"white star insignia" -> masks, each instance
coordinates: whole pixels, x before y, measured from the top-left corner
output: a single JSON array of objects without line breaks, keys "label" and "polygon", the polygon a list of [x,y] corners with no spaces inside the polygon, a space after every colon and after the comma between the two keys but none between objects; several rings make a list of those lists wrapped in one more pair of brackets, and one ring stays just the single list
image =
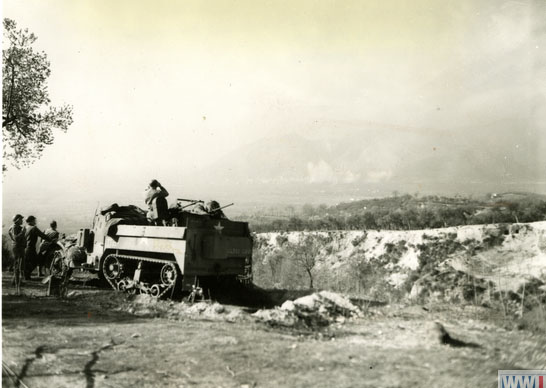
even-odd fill
[{"label": "white star insignia", "polygon": [[217,225],[214,226],[214,227],[218,232],[221,236],[222,233],[222,230],[225,228],[220,224],[220,220]]}]

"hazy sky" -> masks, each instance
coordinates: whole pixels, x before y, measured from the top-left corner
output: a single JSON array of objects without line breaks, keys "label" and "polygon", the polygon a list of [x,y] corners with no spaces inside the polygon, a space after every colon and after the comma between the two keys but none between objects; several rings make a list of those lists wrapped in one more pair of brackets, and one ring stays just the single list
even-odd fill
[{"label": "hazy sky", "polygon": [[[37,46],[46,52],[51,62],[50,93],[53,104],[69,103],[74,106],[74,123],[66,134],[60,133],[41,159],[25,170],[10,169],[4,178],[4,197],[33,192],[51,195],[107,189],[142,191],[149,178],[167,179],[172,187],[184,187],[182,171],[192,173],[241,145],[281,133],[294,132],[309,136],[332,132],[337,128],[382,127],[445,136],[462,143],[469,132],[481,131],[482,149],[495,149],[500,143],[513,144],[526,163],[546,165],[545,146],[546,14],[543,1],[460,0],[454,1],[300,1],[234,1],[144,1],[4,0],[2,14],[38,35]],[[397,143],[396,136],[385,140]]]}]

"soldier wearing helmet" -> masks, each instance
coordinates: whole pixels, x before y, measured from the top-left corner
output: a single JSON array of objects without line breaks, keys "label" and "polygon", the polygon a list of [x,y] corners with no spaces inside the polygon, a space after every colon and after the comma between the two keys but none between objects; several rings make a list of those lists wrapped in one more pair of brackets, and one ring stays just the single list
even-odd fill
[{"label": "soldier wearing helmet", "polygon": [[206,207],[207,212],[211,217],[212,218],[218,219],[223,218],[225,219],[226,217],[224,213],[221,209],[221,207],[219,203],[218,202],[214,200],[209,200],[211,201],[208,201],[205,207]]},{"label": "soldier wearing helmet", "polygon": [[44,232],[50,239],[50,241],[42,240],[39,249],[39,271],[40,275],[44,274],[45,269],[49,269],[51,263],[52,257],[56,248],[55,243],[59,240],[60,234],[57,230],[57,222],[54,220],[50,222],[50,227]]},{"label": "soldier wearing helmet", "polygon": [[14,282],[16,287],[16,291],[19,296],[20,293],[21,277],[24,276],[23,271],[23,263],[25,251],[26,244],[25,235],[25,230],[22,225],[23,221],[23,215],[18,214],[13,217],[13,225],[9,229],[9,236],[11,240],[13,245],[12,250],[14,262],[13,266],[14,274]]},{"label": "soldier wearing helmet", "polygon": [[36,226],[36,218],[32,215],[27,217],[26,221],[25,234],[26,245],[25,250],[24,270],[25,274],[25,279],[30,280],[30,276],[36,265],[38,265],[38,257],[36,247],[38,238],[43,238],[41,239],[48,241],[52,240]]},{"label": "soldier wearing helmet", "polygon": [[166,226],[168,217],[168,206],[166,198],[169,194],[167,190],[154,178],[150,183],[145,193],[145,202],[148,207],[148,212],[147,217],[153,225]]}]

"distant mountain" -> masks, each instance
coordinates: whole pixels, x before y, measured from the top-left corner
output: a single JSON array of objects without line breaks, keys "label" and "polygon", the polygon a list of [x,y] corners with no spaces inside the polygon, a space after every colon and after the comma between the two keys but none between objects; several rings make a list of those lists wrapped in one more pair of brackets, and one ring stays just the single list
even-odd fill
[{"label": "distant mountain", "polygon": [[[537,133],[518,129],[526,128],[524,122],[504,121],[497,124],[490,124],[498,131],[463,128],[456,131],[444,131],[375,125],[367,123],[344,123],[311,131],[295,131],[265,138],[241,147],[217,159],[211,154],[212,163],[197,172],[175,163],[160,168],[153,176],[158,177],[169,188],[171,203],[178,197],[207,199],[214,198],[224,204],[235,202],[236,206],[230,208],[228,214],[249,213],[265,206],[315,204],[333,204],[366,198],[391,196],[392,192],[447,195],[516,192],[530,192],[546,194],[546,144]],[[3,188],[3,224],[8,225],[13,214],[36,215],[43,227],[52,219],[64,216],[63,224],[76,228],[88,224],[96,208],[113,203],[144,205],[142,193],[149,176],[135,170],[136,179],[124,179],[119,173],[106,174],[101,181],[89,182],[85,174],[73,178],[67,183],[34,186],[32,181],[24,187],[10,185]],[[485,134],[495,133],[494,139]]]},{"label": "distant mountain", "polygon": [[356,191],[362,196],[390,194],[393,189],[402,192],[447,193],[475,193],[513,191],[546,192],[546,166],[539,163],[539,153],[524,139],[517,139],[517,134],[499,132],[499,139],[482,139],[479,131],[462,130],[457,133],[443,132],[420,132],[395,128],[366,128],[362,130],[331,130],[308,134],[285,134],[257,141],[230,153],[200,172],[194,181],[236,192],[243,190],[268,191],[305,196],[318,191],[345,191],[351,195]]}]

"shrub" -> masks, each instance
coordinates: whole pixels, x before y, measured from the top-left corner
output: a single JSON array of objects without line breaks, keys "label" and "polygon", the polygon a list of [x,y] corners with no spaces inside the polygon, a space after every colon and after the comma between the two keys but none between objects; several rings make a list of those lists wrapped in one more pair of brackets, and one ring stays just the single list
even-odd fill
[{"label": "shrub", "polygon": [[362,235],[358,236],[355,237],[351,242],[351,244],[355,247],[365,242],[367,237],[367,233],[365,230]]}]

